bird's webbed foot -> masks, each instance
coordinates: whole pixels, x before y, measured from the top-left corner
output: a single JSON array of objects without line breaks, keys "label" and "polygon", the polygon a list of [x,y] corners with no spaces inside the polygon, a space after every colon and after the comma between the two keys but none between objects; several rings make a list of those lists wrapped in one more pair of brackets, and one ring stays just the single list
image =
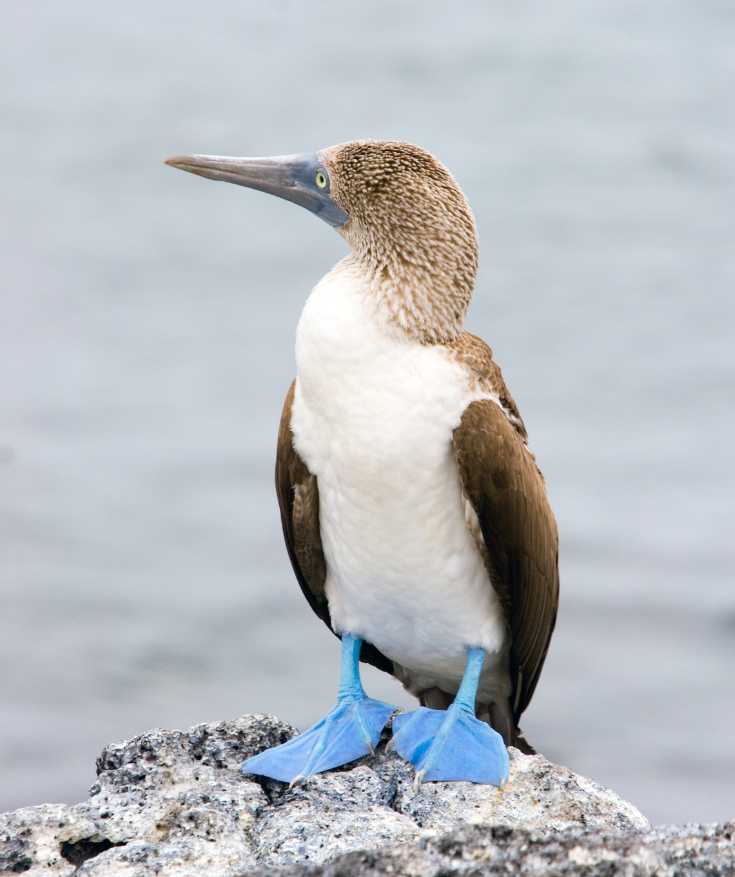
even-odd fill
[{"label": "bird's webbed foot", "polygon": [[509,761],[507,750],[501,736],[486,723],[474,716],[474,702],[484,655],[482,649],[471,649],[469,655],[467,667],[461,687],[454,701],[446,711],[423,707],[394,718],[392,747],[403,757],[416,767],[416,785],[424,781],[466,781],[502,786],[508,777]]},{"label": "bird's webbed foot", "polygon": [[454,703],[445,711],[421,707],[414,711],[398,716],[394,721],[393,748],[416,767],[416,782],[431,781],[468,781],[502,786],[508,775],[508,754],[501,736],[488,725]]},{"label": "bird's webbed foot", "polygon": [[312,775],[341,766],[372,753],[380,738],[382,731],[395,708],[390,705],[366,696],[359,681],[358,660],[361,641],[346,635],[343,639],[343,677],[336,705],[325,717],[305,731],[285,743],[265,751],[246,760],[240,769],[243,774],[255,774],[294,784]]},{"label": "bird's webbed foot", "polygon": [[341,766],[371,753],[378,742],[382,731],[394,708],[379,701],[365,697],[359,700],[339,701],[327,715],[307,730],[283,744],[263,752],[245,761],[241,768],[241,773],[262,775],[293,784],[314,774]]}]

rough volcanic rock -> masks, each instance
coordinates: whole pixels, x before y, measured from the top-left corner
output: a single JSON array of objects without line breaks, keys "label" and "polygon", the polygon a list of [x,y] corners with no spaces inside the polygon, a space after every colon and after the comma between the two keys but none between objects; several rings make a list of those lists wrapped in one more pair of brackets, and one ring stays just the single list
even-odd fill
[{"label": "rough volcanic rock", "polygon": [[[292,789],[281,783],[241,777],[237,768],[245,758],[289,738],[295,730],[274,717],[255,715],[233,721],[199,725],[185,732],[156,730],[105,748],[97,762],[98,778],[87,801],[73,805],[40,805],[0,816],[0,871],[38,875],[108,875],[178,877],[205,874],[221,877],[332,863],[323,873],[381,873],[384,865],[395,873],[486,873],[480,869],[524,855],[524,867],[566,856],[564,867],[583,873],[588,864],[633,849],[640,860],[663,853],[668,835],[645,835],[649,824],[636,808],[608,790],[538,756],[527,756],[511,749],[510,782],[502,789],[465,783],[429,783],[415,790],[413,769],[381,744],[376,755],[344,769],[317,776]],[[716,850],[724,835],[700,833],[670,837],[672,857],[691,840],[699,850]]]},{"label": "rough volcanic rock", "polygon": [[517,877],[545,875],[556,877],[684,877],[732,877],[735,873],[735,822],[717,826],[695,826],[662,828],[644,833],[604,833],[575,829],[563,831],[529,832],[520,828],[480,826],[467,827],[436,837],[423,838],[415,843],[345,854],[322,866],[293,866],[268,872],[276,877],[379,877],[383,875],[404,875],[412,877],[449,877],[453,875],[472,877]]}]

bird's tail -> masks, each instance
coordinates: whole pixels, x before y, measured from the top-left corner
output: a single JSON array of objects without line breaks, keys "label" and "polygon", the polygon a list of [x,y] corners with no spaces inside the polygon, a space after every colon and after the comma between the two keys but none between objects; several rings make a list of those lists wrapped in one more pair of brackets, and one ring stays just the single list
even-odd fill
[{"label": "bird's tail", "polygon": [[506,746],[513,746],[525,754],[531,755],[536,754],[536,750],[526,739],[522,731],[518,726],[513,718],[509,702],[505,701],[500,703],[478,704],[477,711],[478,718],[483,719],[502,736]]},{"label": "bird's tail", "polygon": [[510,745],[518,749],[523,753],[527,755],[533,755],[537,754],[535,748],[526,740],[524,735],[520,728],[515,727],[512,733],[511,738]]}]

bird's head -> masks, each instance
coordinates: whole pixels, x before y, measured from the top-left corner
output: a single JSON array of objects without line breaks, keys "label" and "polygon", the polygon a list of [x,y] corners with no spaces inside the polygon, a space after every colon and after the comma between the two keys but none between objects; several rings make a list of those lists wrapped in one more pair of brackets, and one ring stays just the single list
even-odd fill
[{"label": "bird's head", "polygon": [[430,153],[414,145],[397,141],[351,141],[310,154],[259,158],[237,158],[202,155],[177,156],[166,161],[170,165],[210,179],[231,182],[273,194],[309,209],[332,226],[346,239],[369,287],[379,301],[389,320],[423,343],[436,343],[453,339],[461,330],[463,319],[472,294],[477,267],[477,242],[474,218],[463,193],[447,169]]}]

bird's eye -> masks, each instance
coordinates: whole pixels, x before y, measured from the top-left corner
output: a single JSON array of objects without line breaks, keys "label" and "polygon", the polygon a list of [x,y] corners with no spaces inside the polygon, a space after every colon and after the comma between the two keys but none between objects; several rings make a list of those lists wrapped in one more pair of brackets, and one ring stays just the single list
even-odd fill
[{"label": "bird's eye", "polygon": [[328,180],[325,172],[321,170],[317,170],[315,177],[315,182],[318,188],[322,189],[326,188]]}]

